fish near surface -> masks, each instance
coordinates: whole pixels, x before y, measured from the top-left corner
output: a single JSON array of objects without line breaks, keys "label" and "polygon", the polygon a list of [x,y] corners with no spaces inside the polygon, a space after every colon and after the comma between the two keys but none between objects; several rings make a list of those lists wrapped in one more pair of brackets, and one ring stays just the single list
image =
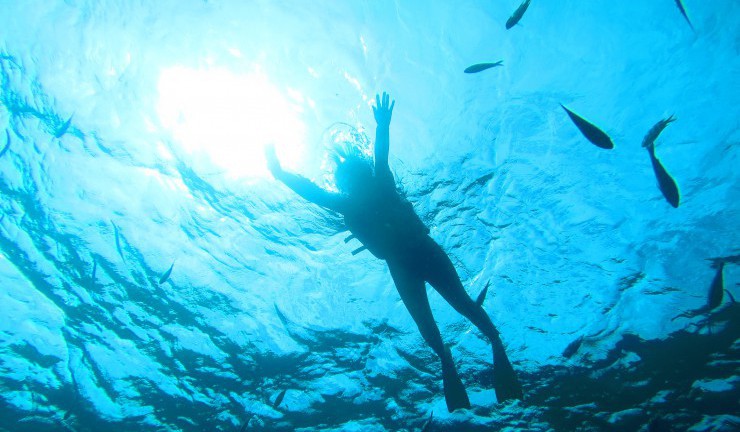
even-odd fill
[{"label": "fish near surface", "polygon": [[654,125],[648,132],[643,140],[643,145],[648,151],[652,167],[658,181],[659,188],[666,199],[674,208],[678,208],[680,204],[680,193],[677,185],[675,181],[662,164],[655,154],[655,141],[659,135],[669,123],[675,121],[675,117],[671,116],[666,119],[661,120]]},{"label": "fish near surface", "polygon": [[[699,315],[708,314],[721,305],[725,290],[723,272],[725,261],[720,261],[709,289],[708,295],[707,304],[697,309],[688,311],[678,315],[671,320],[673,321],[679,318],[692,318]],[[728,295],[734,304],[735,300],[728,290],[727,291]]]},{"label": "fish near surface", "polygon": [[524,0],[520,5],[509,18],[506,23],[506,29],[509,29],[516,25],[519,22],[529,6],[531,0]]},{"label": "fish near surface", "polygon": [[675,208],[678,208],[680,204],[680,193],[677,185],[674,179],[670,175],[662,164],[655,155],[654,148],[650,147],[648,150],[650,157],[652,166],[658,180],[659,188],[668,202]]},{"label": "fish near surface", "polygon": [[573,122],[585,137],[592,143],[600,148],[609,149],[613,149],[614,145],[609,136],[599,128],[573,112],[563,105],[561,103],[561,106],[566,112]]},{"label": "fish near surface", "polygon": [[471,74],[476,73],[495,67],[499,66],[503,66],[503,61],[499,61],[494,63],[481,63],[470,66],[464,70],[464,73]]},{"label": "fish near surface", "polygon": [[282,402],[287,391],[286,389],[285,389],[281,391],[276,398],[272,406],[274,407],[272,408],[277,408]]},{"label": "fish near surface", "polygon": [[94,258],[93,261],[93,266],[91,274],[91,282],[94,284],[96,280],[97,264],[97,262]]},{"label": "fish near surface", "polygon": [[0,157],[2,157],[8,150],[10,146],[11,140],[10,134],[8,130],[6,130],[6,144],[0,152]]},{"label": "fish near surface", "polygon": [[70,127],[73,116],[69,116],[71,117],[62,125],[60,129],[59,128],[55,134],[55,138],[60,138],[66,133],[69,128]]},{"label": "fish near surface", "polygon": [[159,282],[160,285],[167,281],[171,274],[174,266],[174,260],[173,262],[169,269],[160,277]]},{"label": "fish near surface", "polygon": [[125,260],[122,252],[120,240],[120,234],[119,229],[116,224],[111,221],[111,225],[112,224],[114,228],[115,238],[115,242],[117,251],[120,257]]}]

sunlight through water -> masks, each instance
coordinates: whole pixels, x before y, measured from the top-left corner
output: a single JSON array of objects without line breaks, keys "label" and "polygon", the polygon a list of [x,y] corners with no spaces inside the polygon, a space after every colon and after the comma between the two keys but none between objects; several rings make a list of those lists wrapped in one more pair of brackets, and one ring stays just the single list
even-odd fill
[{"label": "sunlight through water", "polygon": [[268,176],[264,156],[264,147],[269,144],[275,144],[285,167],[295,167],[300,164],[305,148],[305,126],[300,118],[302,107],[288,100],[264,73],[258,71],[247,74],[237,74],[225,69],[198,70],[181,67],[174,67],[163,70],[158,81],[159,100],[157,110],[162,125],[171,132],[175,141],[181,145],[193,159],[207,157],[219,171],[232,178]]},{"label": "sunlight through water", "polygon": [[[0,432],[233,432],[445,432],[740,431],[740,83],[740,0],[566,1],[284,0],[0,1]],[[266,166],[265,149],[272,144],[287,175],[272,176]],[[351,191],[337,188],[337,174],[364,183]],[[396,102],[378,112],[376,94]],[[364,156],[339,169],[346,155]]]}]

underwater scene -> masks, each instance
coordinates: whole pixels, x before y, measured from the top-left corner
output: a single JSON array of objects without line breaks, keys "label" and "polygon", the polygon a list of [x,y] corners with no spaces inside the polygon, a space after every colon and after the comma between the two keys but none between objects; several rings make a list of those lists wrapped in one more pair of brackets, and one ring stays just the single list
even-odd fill
[{"label": "underwater scene", "polygon": [[0,431],[662,431],[735,431],[740,430],[740,121],[740,2],[736,0],[438,0],[0,0]]}]

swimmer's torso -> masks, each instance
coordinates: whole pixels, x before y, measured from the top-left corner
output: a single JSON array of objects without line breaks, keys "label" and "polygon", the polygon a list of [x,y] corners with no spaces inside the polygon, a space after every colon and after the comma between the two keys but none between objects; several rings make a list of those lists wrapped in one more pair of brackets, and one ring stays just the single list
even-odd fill
[{"label": "swimmer's torso", "polygon": [[389,260],[404,254],[413,249],[414,245],[427,235],[429,231],[420,219],[409,202],[400,196],[395,187],[395,183],[392,177],[388,178],[373,177],[374,181],[366,194],[359,198],[354,199],[352,204],[344,214],[344,220],[347,227],[358,240],[377,258]]}]

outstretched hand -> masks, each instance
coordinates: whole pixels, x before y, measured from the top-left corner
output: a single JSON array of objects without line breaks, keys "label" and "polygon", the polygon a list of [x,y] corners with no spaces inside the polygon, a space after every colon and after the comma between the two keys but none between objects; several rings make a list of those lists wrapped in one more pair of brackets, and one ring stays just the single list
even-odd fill
[{"label": "outstretched hand", "polygon": [[376,104],[373,108],[373,111],[376,122],[379,127],[382,126],[389,127],[391,121],[392,111],[395,104],[395,100],[389,103],[389,95],[383,91],[382,100],[380,95],[376,95]]},{"label": "outstretched hand", "polygon": [[267,161],[267,165],[272,174],[276,177],[282,172],[282,168],[276,154],[275,150],[274,145],[270,144],[265,147],[265,156]]}]

